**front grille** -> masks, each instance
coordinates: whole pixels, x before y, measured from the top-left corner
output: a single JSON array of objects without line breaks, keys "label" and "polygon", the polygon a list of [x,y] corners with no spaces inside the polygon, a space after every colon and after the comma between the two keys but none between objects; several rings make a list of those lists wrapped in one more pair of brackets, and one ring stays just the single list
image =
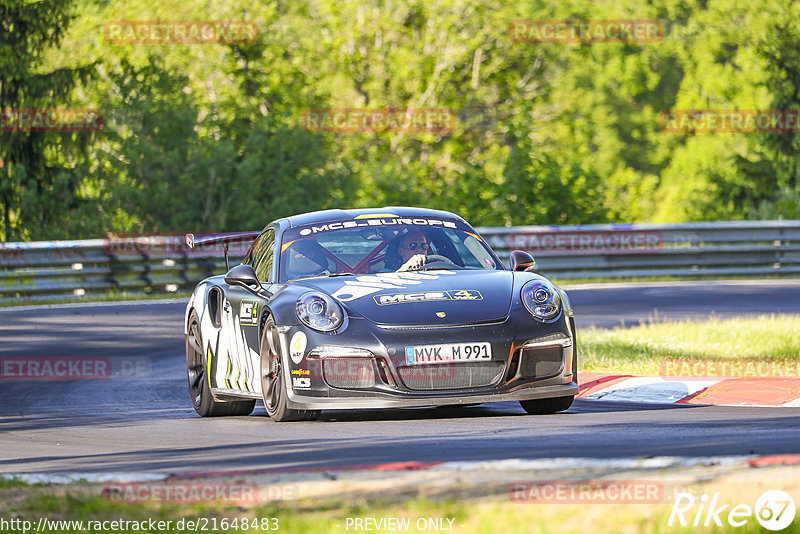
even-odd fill
[{"label": "front grille", "polygon": [[372,388],[375,384],[375,375],[373,365],[373,360],[369,358],[332,358],[328,357],[323,359],[323,363],[322,367],[324,380],[329,386],[344,389],[361,389]]},{"label": "front grille", "polygon": [[403,382],[409,390],[440,390],[485,387],[497,383],[501,377],[504,367],[504,362],[471,362],[467,363],[451,363],[410,366],[401,366],[397,368]]}]

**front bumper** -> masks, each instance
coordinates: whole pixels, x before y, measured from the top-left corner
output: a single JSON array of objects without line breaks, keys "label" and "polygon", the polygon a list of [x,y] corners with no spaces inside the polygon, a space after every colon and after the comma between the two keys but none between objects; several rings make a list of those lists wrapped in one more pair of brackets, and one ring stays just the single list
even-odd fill
[{"label": "front bumper", "polygon": [[[528,400],[572,396],[578,393],[574,323],[571,317],[564,314],[551,323],[538,323],[523,311],[513,312],[504,320],[485,324],[426,327],[402,327],[377,325],[364,319],[352,319],[345,333],[337,335],[312,331],[302,326],[281,327],[279,331],[283,347],[284,365],[291,372],[283,373],[290,409],[359,409],[451,405]],[[440,382],[421,387],[409,382],[404,353],[407,346],[449,343],[473,343],[490,342],[492,350],[491,364],[497,371],[497,378],[477,386],[453,382],[453,373],[462,373],[476,368],[474,362],[450,364],[451,374]],[[314,350],[323,347],[352,347],[352,357],[357,359],[360,371],[369,368],[370,379],[359,383],[358,376],[346,386],[339,382],[332,382],[324,370],[331,354]],[[308,337],[308,349],[300,362],[296,363],[288,357],[290,341],[300,331]]]},{"label": "front bumper", "polygon": [[577,382],[561,385],[541,386],[534,388],[524,388],[516,391],[504,393],[489,393],[477,395],[465,394],[443,394],[420,397],[405,397],[391,398],[379,397],[317,398],[300,395],[290,390],[288,393],[289,407],[296,409],[308,409],[312,410],[331,409],[350,409],[393,408],[471,404],[491,402],[517,401],[572,396],[577,395],[578,390]]}]

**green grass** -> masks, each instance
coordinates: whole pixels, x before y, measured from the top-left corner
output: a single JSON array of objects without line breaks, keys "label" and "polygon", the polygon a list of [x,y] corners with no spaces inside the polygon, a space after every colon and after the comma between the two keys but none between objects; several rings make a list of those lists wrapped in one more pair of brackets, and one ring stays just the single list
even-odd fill
[{"label": "green grass", "polygon": [[21,487],[25,487],[30,486],[22,481],[16,478],[10,478],[0,477],[0,490],[3,490],[9,488]]},{"label": "green grass", "polygon": [[754,369],[755,364],[761,364],[773,374],[786,372],[793,376],[798,375],[800,348],[800,315],[770,315],[724,319],[713,317],[705,321],[689,320],[674,322],[658,322],[654,320],[641,325],[627,328],[619,327],[610,330],[594,328],[581,329],[578,334],[580,369],[592,372],[607,372],[655,376],[665,369],[677,370],[677,363],[693,361],[710,362],[708,369],[746,368]]},{"label": "green grass", "polygon": [[[217,532],[242,532],[241,528],[221,528],[223,518],[229,525],[233,519],[276,518],[280,533],[319,534],[331,532],[355,532],[354,528],[346,529],[347,518],[409,518],[410,528],[404,532],[432,532],[436,530],[417,529],[417,521],[424,518],[443,519],[445,527],[452,518],[453,534],[487,533],[520,534],[538,533],[635,532],[658,534],[696,532],[731,532],[730,528],[715,529],[667,527],[667,522],[671,508],[669,503],[648,505],[519,503],[511,502],[506,494],[478,499],[464,499],[430,500],[419,497],[392,502],[378,501],[303,501],[259,506],[254,508],[195,506],[190,507],[111,504],[84,485],[78,484],[65,487],[55,486],[16,488],[12,497],[9,488],[0,489],[0,517],[28,520],[35,525],[40,517],[56,520],[106,521],[123,519],[130,521],[172,521],[171,527],[160,533],[195,532],[188,528],[176,528],[176,521],[204,519],[209,529],[216,520]],[[734,529],[738,533],[763,532],[751,518],[746,527]],[[54,534],[80,532],[73,524],[73,528],[51,529]],[[798,532],[800,524],[797,519],[788,532]],[[264,529],[248,529],[249,532],[271,532]],[[139,530],[116,530],[116,532],[143,532]]]}]

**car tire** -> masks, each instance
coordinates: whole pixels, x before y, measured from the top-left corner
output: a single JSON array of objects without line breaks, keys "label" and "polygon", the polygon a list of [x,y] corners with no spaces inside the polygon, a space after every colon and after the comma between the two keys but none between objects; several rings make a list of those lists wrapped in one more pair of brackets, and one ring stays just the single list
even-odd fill
[{"label": "car tire", "polygon": [[535,415],[552,414],[569,409],[573,402],[575,396],[562,397],[530,400],[520,401],[520,404],[525,411],[529,414]]},{"label": "car tire", "polygon": [[185,343],[186,349],[187,374],[190,398],[195,410],[201,417],[248,415],[254,410],[255,400],[249,400],[225,402],[217,401],[211,394],[208,377],[208,361],[204,353],[202,336],[198,314],[193,310],[190,316]]},{"label": "car tire", "polygon": [[296,410],[288,407],[288,398],[283,378],[283,361],[277,330],[274,321],[270,315],[265,323],[260,344],[260,366],[262,393],[265,408],[270,419],[277,422],[298,421],[310,421],[315,420],[320,416],[321,410]]}]

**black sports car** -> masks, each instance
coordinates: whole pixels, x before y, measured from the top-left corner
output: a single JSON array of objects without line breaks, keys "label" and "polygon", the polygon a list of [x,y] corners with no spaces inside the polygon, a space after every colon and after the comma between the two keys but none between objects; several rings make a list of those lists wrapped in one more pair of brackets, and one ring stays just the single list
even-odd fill
[{"label": "black sports car", "polygon": [[[276,220],[258,233],[240,265],[198,284],[187,305],[185,323],[188,382],[195,410],[202,416],[250,414],[257,399],[263,399],[269,417],[277,421],[316,419],[322,410],[475,404],[496,401],[518,400],[528,413],[552,413],[568,409],[578,391],[574,317],[566,292],[533,271],[533,259],[525,252],[513,251],[509,270],[465,220],[449,212],[405,207],[388,207],[378,209],[332,210],[309,213]],[[186,235],[190,248],[224,242],[228,237],[196,238]]]}]

